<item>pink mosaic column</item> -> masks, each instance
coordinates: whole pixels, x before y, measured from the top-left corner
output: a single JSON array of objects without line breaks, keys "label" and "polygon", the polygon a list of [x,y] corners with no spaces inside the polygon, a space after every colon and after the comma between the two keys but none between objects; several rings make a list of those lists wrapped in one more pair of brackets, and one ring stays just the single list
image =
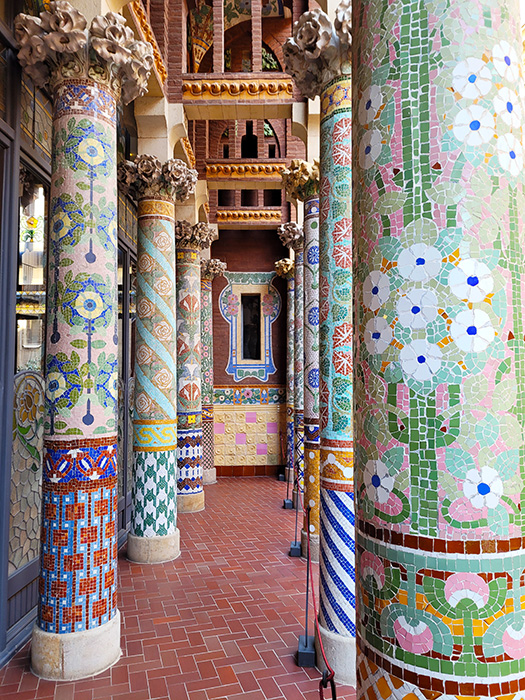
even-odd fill
[{"label": "pink mosaic column", "polygon": [[[39,611],[31,648],[31,662],[34,673],[45,678],[64,680],[93,675],[114,664],[120,656],[120,616],[117,606],[116,576],[117,556],[116,520],[117,506],[117,313],[117,231],[116,130],[117,100],[128,100],[143,93],[151,64],[151,47],[135,41],[123,18],[113,14],[95,17],[88,32],[85,18],[67,2],[50,4],[50,13],[42,13],[40,20],[20,14],[16,19],[17,36],[22,47],[18,58],[37,85],[48,85],[53,96],[53,149],[50,203],[50,231],[47,294],[46,383],[46,410],[42,496],[42,544]],[[120,33],[124,58],[120,65],[142,69],[140,81],[131,69],[125,82],[107,47],[114,30]],[[76,66],[73,79],[70,66]]]}]

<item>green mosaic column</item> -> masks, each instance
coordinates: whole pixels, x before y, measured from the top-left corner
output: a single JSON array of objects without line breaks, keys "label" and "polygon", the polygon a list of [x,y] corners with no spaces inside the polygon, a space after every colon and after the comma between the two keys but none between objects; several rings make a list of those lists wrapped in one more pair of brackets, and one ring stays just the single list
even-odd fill
[{"label": "green mosaic column", "polygon": [[354,222],[358,232],[355,305],[358,345],[356,357],[356,488],[358,492],[357,537],[360,605],[357,632],[359,650],[357,696],[369,700],[384,698],[521,698],[525,687],[525,442],[524,265],[523,94],[522,43],[518,2],[485,0],[410,1],[362,0],[354,7],[359,26],[354,46],[356,118],[353,133],[355,159]]},{"label": "green mosaic column", "polygon": [[180,555],[180,535],[176,526],[177,426],[176,398],[177,392],[175,351],[176,347],[175,308],[176,304],[174,200],[188,197],[195,174],[180,160],[171,159],[162,165],[156,157],[141,154],[133,162],[123,162],[119,167],[119,180],[138,201],[137,290],[137,309],[135,355],[135,399],[133,425],[133,465],[131,519],[127,553],[128,559],[142,563],[158,563],[172,560]]},{"label": "green mosaic column", "polygon": [[178,487],[177,505],[179,512],[196,512],[204,509],[203,471],[202,460],[202,408],[201,385],[201,314],[200,251],[209,247],[216,236],[216,232],[203,222],[193,226],[186,221],[176,221],[177,257],[177,372],[178,382],[177,405],[178,429]]},{"label": "green mosaic column", "polygon": [[215,277],[223,275],[226,270],[226,263],[216,259],[201,260],[201,345],[202,349],[201,360],[202,394],[202,416],[203,438],[202,449],[203,485],[216,483],[214,431],[214,413],[213,405],[214,391],[213,350],[213,322],[212,283]]},{"label": "green mosaic column", "polygon": [[[47,301],[46,364],[46,411],[43,460],[41,558],[38,614],[31,645],[31,669],[38,676],[53,680],[70,680],[91,676],[107,669],[120,659],[120,614],[117,608],[117,393],[118,363],[116,122],[118,102],[144,94],[151,64],[151,47],[135,41],[123,18],[113,14],[95,17],[88,31],[85,18],[67,2],[49,3],[49,10],[37,18],[19,14],[15,22],[20,62],[38,87],[47,87],[53,98],[53,137]],[[116,31],[122,44],[120,60],[106,49]],[[133,63],[141,78],[132,72]]]},{"label": "green mosaic column", "polygon": [[[319,394],[320,428],[320,592],[319,631],[328,661],[339,682],[355,684],[355,610],[353,454],[353,346],[352,285],[351,151],[351,91],[349,51],[351,22],[351,2],[342,2],[337,9],[334,23],[319,9],[304,13],[294,25],[294,36],[283,47],[286,63],[299,89],[308,97],[321,96],[320,183],[320,383]],[[323,667],[319,638],[317,640],[317,662]]]},{"label": "green mosaic column", "polygon": [[286,467],[285,480],[288,482],[293,482],[294,467],[294,300],[295,296],[294,287],[294,264],[292,260],[287,257],[275,262],[275,267],[277,274],[287,280],[287,332],[286,387]]}]

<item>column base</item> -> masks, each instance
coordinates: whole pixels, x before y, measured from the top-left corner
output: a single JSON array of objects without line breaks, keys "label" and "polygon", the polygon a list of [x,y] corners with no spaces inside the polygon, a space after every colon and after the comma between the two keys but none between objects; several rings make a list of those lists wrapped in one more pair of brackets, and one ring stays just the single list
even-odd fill
[{"label": "column base", "polygon": [[205,499],[204,492],[202,491],[196,494],[177,495],[177,509],[178,513],[190,513],[204,510],[205,506]]},{"label": "column base", "polygon": [[180,556],[180,532],[177,528],[174,533],[164,536],[141,537],[132,534],[128,534],[127,547],[127,558],[131,561],[136,563],[153,564],[163,563],[171,561]]},{"label": "column base", "polygon": [[[310,534],[310,555],[312,562],[317,563],[319,562],[320,540],[319,535]],[[305,530],[301,530],[301,556],[305,559],[307,559],[308,548],[307,541],[307,533]]]},{"label": "column base", "polygon": [[74,681],[102,673],[116,663],[121,658],[120,637],[121,614],[118,609],[113,619],[99,627],[84,631],[61,634],[45,632],[35,625],[33,629],[31,651],[31,669],[32,673],[42,679],[56,681]]},{"label": "column base", "polygon": [[208,485],[213,484],[217,482],[217,473],[216,468],[212,468],[208,469],[203,470],[203,483],[204,485]]},{"label": "column base", "polygon": [[[319,630],[325,654],[328,661],[335,673],[335,678],[337,683],[356,687],[356,642],[355,638],[340,635],[327,630],[319,623]],[[315,643],[317,667],[321,672],[327,669],[321,652],[317,628],[316,626],[315,639]]]}]

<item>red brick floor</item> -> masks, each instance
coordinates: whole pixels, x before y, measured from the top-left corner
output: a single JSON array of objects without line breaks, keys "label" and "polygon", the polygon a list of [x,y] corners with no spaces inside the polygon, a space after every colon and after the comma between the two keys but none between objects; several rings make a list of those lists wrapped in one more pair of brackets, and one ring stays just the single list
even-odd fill
[{"label": "red brick floor", "polygon": [[[206,487],[206,510],[197,514],[180,514],[179,519],[182,555],[175,562],[147,567],[130,563],[121,551],[119,563],[119,607],[123,616],[122,637],[123,658],[113,668],[93,678],[69,683],[56,683],[37,679],[29,671],[29,644],[0,672],[0,699],[27,700],[50,698],[57,700],[109,700],[113,698],[195,700],[313,700],[318,698],[319,671],[297,668],[294,657],[304,622],[305,561],[288,557],[289,544],[294,538],[294,512],[281,509],[287,486],[274,478],[221,478],[217,484]],[[337,700],[355,700],[355,691],[347,686],[337,686]],[[328,688],[325,697],[332,697]]]}]

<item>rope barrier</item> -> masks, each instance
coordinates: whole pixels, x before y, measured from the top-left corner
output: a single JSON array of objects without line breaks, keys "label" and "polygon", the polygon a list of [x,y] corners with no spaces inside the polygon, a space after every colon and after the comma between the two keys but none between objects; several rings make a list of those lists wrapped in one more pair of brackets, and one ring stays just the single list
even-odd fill
[{"label": "rope barrier", "polygon": [[[331,690],[332,700],[337,700],[337,694],[335,680],[335,672],[331,667],[326,657],[319,626],[318,614],[316,601],[312,562],[310,550],[310,530],[309,526],[310,506],[305,509],[299,482],[297,465],[295,463],[294,468],[294,484],[296,488],[297,497],[296,508],[296,540],[297,538],[297,523],[298,509],[299,503],[303,513],[307,519],[307,528],[306,532],[307,548],[307,588],[310,581],[315,624],[319,646],[326,668],[322,675],[319,685],[319,694],[320,700],[325,700],[324,690],[330,685]],[[307,639],[308,613],[308,592],[307,590],[306,604],[305,627],[305,640]]]}]

